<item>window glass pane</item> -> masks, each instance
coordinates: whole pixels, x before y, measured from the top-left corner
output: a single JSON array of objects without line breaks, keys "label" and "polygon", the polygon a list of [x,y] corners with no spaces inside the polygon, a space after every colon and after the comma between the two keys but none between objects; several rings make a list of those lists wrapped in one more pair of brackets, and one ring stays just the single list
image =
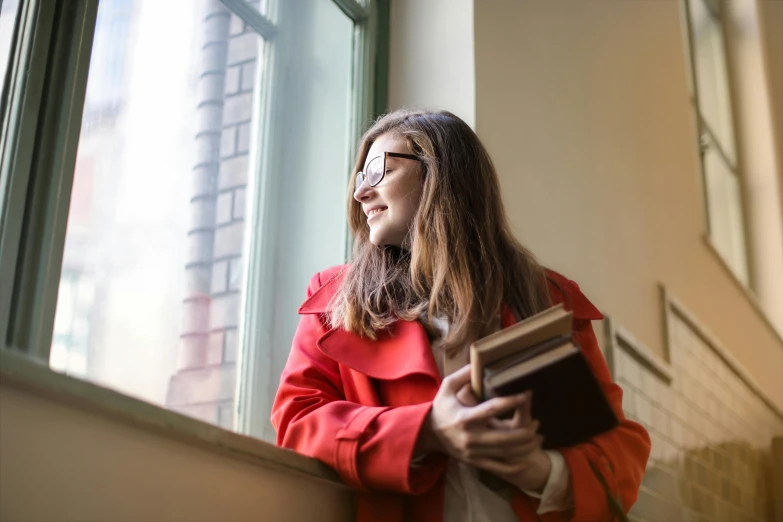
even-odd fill
[{"label": "window glass pane", "polygon": [[251,32],[230,32],[235,18],[218,1],[166,0],[101,0],[99,10],[73,188],[50,362],[52,367],[143,399],[230,428],[233,424],[240,297],[243,286],[243,257],[246,187],[252,172],[254,122],[253,115],[262,39]]},{"label": "window glass pane", "polygon": [[740,281],[747,285],[749,284],[740,186],[737,178],[714,147],[709,147],[704,156],[704,167],[705,171],[708,209],[711,241]]},{"label": "window glass pane", "polygon": [[3,88],[11,50],[12,38],[20,0],[5,0],[0,2],[0,91]]},{"label": "window glass pane", "polygon": [[299,320],[297,309],[303,300],[309,279],[318,271],[344,262],[346,234],[346,186],[351,163],[349,156],[354,139],[350,134],[351,85],[354,24],[332,1],[298,0],[294,2],[279,2],[281,29],[276,43],[286,59],[279,71],[275,88],[279,96],[274,140],[277,154],[268,174],[277,177],[279,194],[276,200],[275,224],[267,251],[272,265],[271,295],[266,302],[272,303],[262,319],[267,326],[262,348],[270,351],[271,364],[263,368],[265,382],[261,387],[267,396],[258,398],[253,416],[260,420],[252,430],[254,435],[273,441],[274,433],[268,422],[272,399],[289,352],[292,338]]},{"label": "window glass pane", "polygon": [[733,126],[730,108],[730,95],[720,18],[704,0],[691,0],[687,3],[690,7],[696,78],[700,111],[721,147],[733,162],[735,158]]}]

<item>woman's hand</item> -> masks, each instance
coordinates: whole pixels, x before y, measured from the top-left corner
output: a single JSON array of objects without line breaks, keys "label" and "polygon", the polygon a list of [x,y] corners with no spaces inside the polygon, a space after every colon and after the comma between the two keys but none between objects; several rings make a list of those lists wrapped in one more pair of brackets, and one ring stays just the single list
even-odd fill
[{"label": "woman's hand", "polygon": [[[532,394],[528,392],[524,394],[528,399],[517,408],[512,419],[508,420],[490,419],[489,424],[492,428],[499,430],[527,430],[528,442],[519,447],[517,451],[511,451],[504,459],[482,459],[472,465],[495,474],[520,489],[538,493],[542,492],[549,478],[551,470],[551,461],[548,455],[540,448],[544,438],[537,434],[539,422],[531,419]],[[475,398],[470,392],[470,398],[475,402]]]},{"label": "woman's hand", "polygon": [[[530,419],[530,393],[494,398],[480,404],[470,390],[470,366],[466,366],[445,378],[433,402],[433,406],[420,438],[418,451],[441,451],[467,464],[493,473],[521,489],[541,491],[546,483],[551,467],[548,456],[541,450],[542,437],[537,434],[538,423]],[[499,420],[494,417],[511,410],[515,411],[513,419]]]}]

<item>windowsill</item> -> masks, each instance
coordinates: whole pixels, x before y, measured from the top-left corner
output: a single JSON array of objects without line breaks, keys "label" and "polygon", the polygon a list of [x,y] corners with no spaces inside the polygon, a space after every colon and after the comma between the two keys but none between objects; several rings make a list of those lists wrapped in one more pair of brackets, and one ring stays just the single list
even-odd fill
[{"label": "windowsill", "polygon": [[278,447],[258,439],[238,434],[125,395],[98,385],[55,372],[47,366],[24,355],[7,349],[0,349],[0,380],[3,384],[28,391],[51,400],[96,412],[109,418],[246,461],[267,469],[296,474],[305,479],[324,481],[338,487],[347,488],[332,469],[317,460]]},{"label": "windowsill", "polygon": [[739,280],[723,257],[717,249],[708,234],[704,233],[702,237],[704,243],[708,249],[717,259],[724,270],[737,287],[746,298],[758,315],[766,325],[779,342],[779,346],[783,346],[783,335],[771,321],[766,313],[761,306],[752,290],[746,286],[743,282]]}]

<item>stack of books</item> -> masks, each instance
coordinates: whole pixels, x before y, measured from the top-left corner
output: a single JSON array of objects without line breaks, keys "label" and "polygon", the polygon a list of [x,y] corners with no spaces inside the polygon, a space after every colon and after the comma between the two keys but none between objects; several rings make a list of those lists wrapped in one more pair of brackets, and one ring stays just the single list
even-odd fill
[{"label": "stack of books", "polygon": [[572,329],[573,317],[561,304],[475,342],[470,346],[471,385],[474,393],[480,400],[532,391],[532,418],[540,422],[538,432],[544,436],[543,448],[560,448],[582,443],[617,426],[618,420],[580,348],[574,341]]}]

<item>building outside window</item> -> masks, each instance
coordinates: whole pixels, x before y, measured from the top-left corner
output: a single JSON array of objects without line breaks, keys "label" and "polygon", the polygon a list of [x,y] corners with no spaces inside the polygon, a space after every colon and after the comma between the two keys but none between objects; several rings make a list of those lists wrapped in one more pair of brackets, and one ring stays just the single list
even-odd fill
[{"label": "building outside window", "polygon": [[[345,191],[355,142],[371,115],[378,9],[375,1],[174,0],[99,0],[73,181],[49,361],[54,369],[226,428],[271,440],[275,435],[267,418],[298,319],[296,311],[312,274],[346,259]],[[5,2],[0,24],[13,28],[15,10]]]}]

